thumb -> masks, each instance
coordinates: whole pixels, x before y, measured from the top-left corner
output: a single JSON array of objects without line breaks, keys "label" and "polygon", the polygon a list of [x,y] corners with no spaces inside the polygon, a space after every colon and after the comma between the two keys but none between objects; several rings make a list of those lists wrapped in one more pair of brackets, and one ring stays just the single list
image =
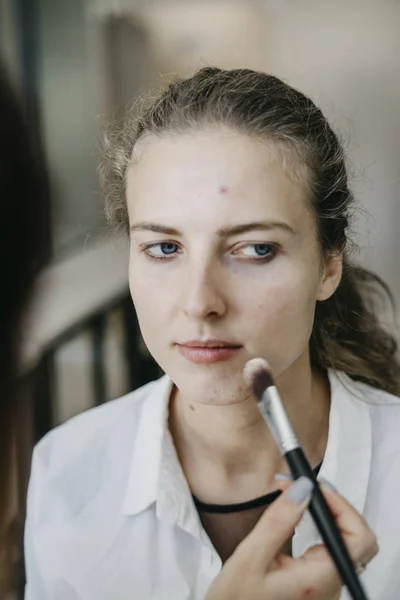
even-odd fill
[{"label": "thumb", "polygon": [[233,556],[234,560],[243,561],[252,568],[259,569],[265,572],[284,544],[291,536],[297,524],[300,520],[308,505],[313,487],[312,481],[306,477],[300,477],[275,501],[266,510],[252,531],[241,543],[237,548]]}]

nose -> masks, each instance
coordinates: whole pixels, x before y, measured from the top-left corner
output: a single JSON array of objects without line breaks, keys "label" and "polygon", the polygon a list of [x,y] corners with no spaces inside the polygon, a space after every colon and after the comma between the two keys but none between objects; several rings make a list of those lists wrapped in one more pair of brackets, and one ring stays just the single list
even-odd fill
[{"label": "nose", "polygon": [[210,267],[201,267],[197,266],[188,278],[185,296],[183,303],[183,309],[185,314],[191,319],[201,320],[221,317],[227,312],[227,298],[223,290],[223,284],[221,276],[217,269],[213,269]]}]

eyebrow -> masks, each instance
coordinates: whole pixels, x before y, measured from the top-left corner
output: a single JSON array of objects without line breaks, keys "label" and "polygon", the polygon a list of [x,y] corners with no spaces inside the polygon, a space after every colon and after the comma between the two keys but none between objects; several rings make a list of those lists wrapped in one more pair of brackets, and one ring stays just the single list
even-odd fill
[{"label": "eyebrow", "polygon": [[[253,231],[270,231],[275,229],[279,229],[287,232],[295,236],[297,233],[290,225],[282,221],[269,220],[267,221],[257,221],[240,224],[232,227],[217,229],[217,235],[221,237],[226,237],[243,234]],[[150,222],[140,222],[132,224],[130,228],[130,232],[137,231],[150,231],[179,237],[183,235],[178,229],[164,225]]]}]

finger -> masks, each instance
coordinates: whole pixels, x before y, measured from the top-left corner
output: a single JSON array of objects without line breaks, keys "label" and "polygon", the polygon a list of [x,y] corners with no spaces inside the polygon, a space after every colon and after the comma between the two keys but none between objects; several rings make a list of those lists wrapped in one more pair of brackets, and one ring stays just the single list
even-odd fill
[{"label": "finger", "polygon": [[349,502],[343,496],[322,484],[321,489],[330,508],[334,516],[350,554],[354,561],[368,562],[376,555],[379,550],[376,537],[365,520]]},{"label": "finger", "polygon": [[[354,561],[369,562],[378,553],[379,549],[376,537],[364,519],[349,502],[334,489],[328,481],[320,480],[320,487],[334,516],[345,542]],[[283,491],[289,487],[290,483],[287,479],[277,478],[277,487]]]},{"label": "finger", "polygon": [[286,479],[284,480],[276,480],[276,488],[282,491],[284,491],[286,490],[292,485],[293,481],[294,480]]},{"label": "finger", "polygon": [[279,482],[289,482],[293,481],[293,478],[291,474],[281,473],[276,473],[274,477],[275,480]]},{"label": "finger", "polygon": [[268,591],[285,589],[285,598],[333,598],[339,598],[342,585],[340,578],[333,563],[328,554],[324,545],[319,545],[311,548],[300,558],[285,558],[285,565],[268,574]]},{"label": "finger", "polygon": [[284,544],[291,536],[308,505],[313,486],[312,481],[305,477],[301,477],[294,482],[264,513],[252,531],[238,547],[231,558],[245,564],[252,569],[261,569],[264,574],[268,567]]},{"label": "finger", "polygon": [[341,588],[341,578],[333,561],[324,544],[318,544],[308,549],[304,555],[298,559],[297,566],[304,571],[304,584],[309,587],[313,583],[317,588],[327,590],[336,590]]}]

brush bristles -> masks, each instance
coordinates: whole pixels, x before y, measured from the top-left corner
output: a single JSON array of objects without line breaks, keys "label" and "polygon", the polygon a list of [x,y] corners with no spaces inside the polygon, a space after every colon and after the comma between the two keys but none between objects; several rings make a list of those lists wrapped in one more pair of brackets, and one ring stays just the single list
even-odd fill
[{"label": "brush bristles", "polygon": [[243,372],[244,379],[256,398],[260,401],[263,394],[266,389],[274,385],[274,383],[269,365],[267,361],[261,358],[256,358],[248,361],[245,365]]}]

